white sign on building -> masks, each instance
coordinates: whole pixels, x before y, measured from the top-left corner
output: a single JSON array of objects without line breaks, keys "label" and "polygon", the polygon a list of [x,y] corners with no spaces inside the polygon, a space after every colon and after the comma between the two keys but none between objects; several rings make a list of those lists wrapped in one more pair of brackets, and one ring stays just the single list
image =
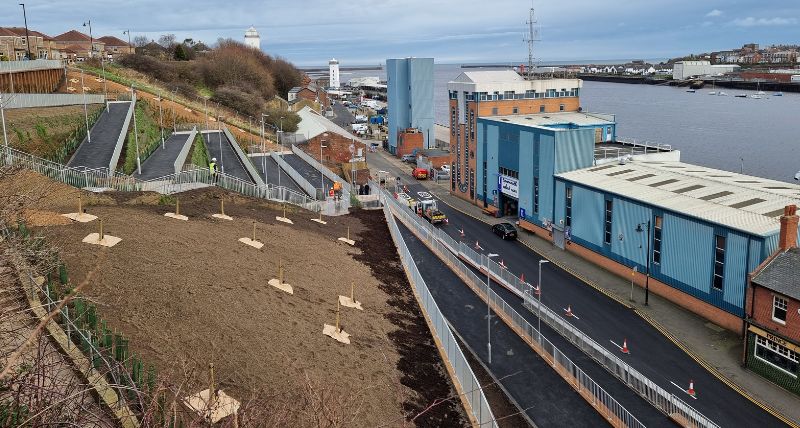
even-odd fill
[{"label": "white sign on building", "polygon": [[503,175],[499,175],[499,183],[500,191],[504,194],[511,197],[518,199],[519,198],[518,179],[509,176]]}]

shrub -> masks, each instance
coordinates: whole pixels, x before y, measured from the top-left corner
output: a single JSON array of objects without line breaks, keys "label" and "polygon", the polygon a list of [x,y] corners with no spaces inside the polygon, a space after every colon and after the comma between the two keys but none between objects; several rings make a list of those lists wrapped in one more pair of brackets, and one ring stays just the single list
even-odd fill
[{"label": "shrub", "polygon": [[263,111],[264,107],[264,102],[263,98],[232,85],[227,85],[217,89],[212,99],[221,104],[249,115],[258,115],[258,112]]},{"label": "shrub", "polygon": [[204,168],[208,167],[209,163],[209,159],[208,154],[202,134],[198,133],[195,138],[192,152],[191,159],[192,164],[199,167]]}]

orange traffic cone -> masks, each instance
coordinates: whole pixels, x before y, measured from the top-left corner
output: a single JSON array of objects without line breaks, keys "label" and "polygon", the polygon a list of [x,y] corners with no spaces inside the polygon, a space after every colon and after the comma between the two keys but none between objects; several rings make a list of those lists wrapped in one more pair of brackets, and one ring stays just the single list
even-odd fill
[{"label": "orange traffic cone", "polygon": [[501,262],[498,264],[504,269],[506,269],[506,267],[504,263],[504,260],[501,259]]},{"label": "orange traffic cone", "polygon": [[475,247],[474,247],[475,249],[481,251],[479,250],[483,250],[484,249],[480,246],[478,241],[476,239]]},{"label": "orange traffic cone", "polygon": [[694,387],[693,380],[690,380],[690,382],[688,390],[686,391],[689,395],[693,397],[697,395],[696,394]]},{"label": "orange traffic cone", "polygon": [[539,296],[541,295],[541,291],[540,286],[538,286],[534,289],[535,291],[535,295]]},{"label": "orange traffic cone", "polygon": [[630,354],[630,352],[627,346],[627,339],[624,339],[622,349],[621,347],[621,352],[625,354]]},{"label": "orange traffic cone", "polygon": [[465,234],[462,226],[462,229],[459,230],[460,236],[463,237],[465,236]]},{"label": "orange traffic cone", "polygon": [[521,273],[519,278],[522,283],[525,283],[524,274],[525,273]]},{"label": "orange traffic cone", "polygon": [[566,316],[569,317],[573,317],[574,315],[571,309],[571,305],[568,305],[567,309],[565,311]]}]

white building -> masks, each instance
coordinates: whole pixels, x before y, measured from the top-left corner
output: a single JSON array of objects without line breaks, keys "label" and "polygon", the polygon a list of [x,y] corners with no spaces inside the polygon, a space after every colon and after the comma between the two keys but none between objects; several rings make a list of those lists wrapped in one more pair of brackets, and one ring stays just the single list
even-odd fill
[{"label": "white building", "polygon": [[710,61],[702,60],[697,61],[679,61],[674,64],[673,69],[673,79],[678,80],[684,80],[690,77],[708,75],[711,73],[711,66]]},{"label": "white building", "polygon": [[259,50],[261,49],[260,37],[256,29],[252,26],[245,32],[244,41],[245,45],[252,48]]},{"label": "white building", "polygon": [[340,86],[339,67],[339,62],[334,58],[329,61],[329,87],[337,90]]}]

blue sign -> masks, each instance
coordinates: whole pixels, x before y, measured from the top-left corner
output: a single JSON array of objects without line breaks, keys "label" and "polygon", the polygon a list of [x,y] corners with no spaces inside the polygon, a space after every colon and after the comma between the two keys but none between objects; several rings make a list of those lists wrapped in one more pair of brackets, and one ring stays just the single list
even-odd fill
[{"label": "blue sign", "polygon": [[525,219],[525,216],[526,212],[525,208],[519,208],[519,217],[523,219]]}]

